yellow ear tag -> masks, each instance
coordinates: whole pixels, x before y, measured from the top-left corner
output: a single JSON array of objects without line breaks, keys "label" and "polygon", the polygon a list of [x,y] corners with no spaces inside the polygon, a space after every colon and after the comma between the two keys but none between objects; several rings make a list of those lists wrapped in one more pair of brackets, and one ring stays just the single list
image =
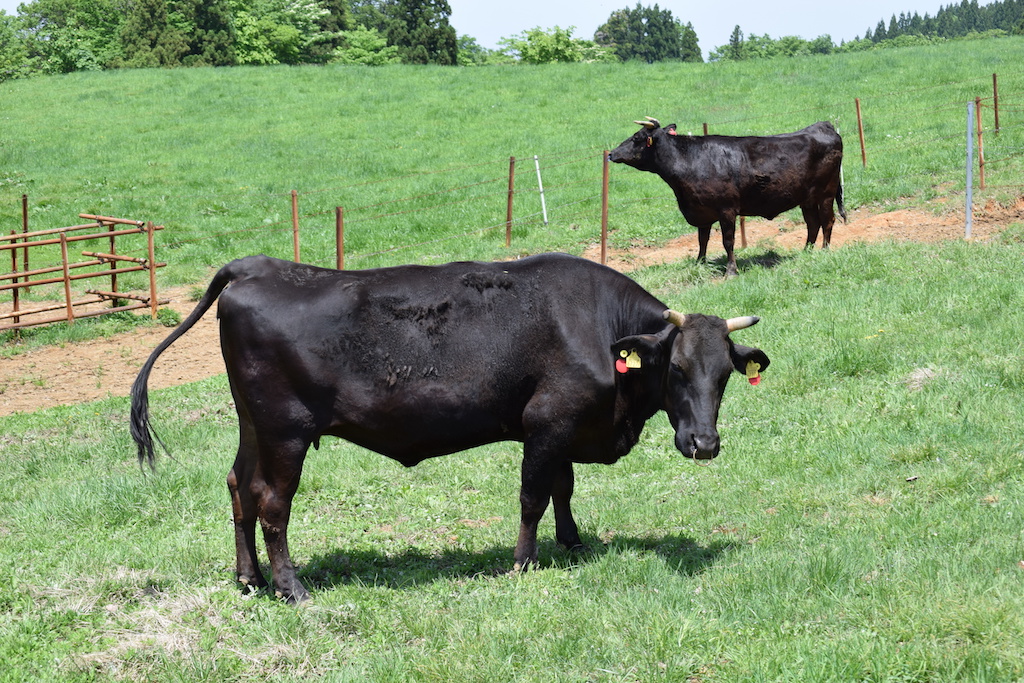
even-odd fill
[{"label": "yellow ear tag", "polygon": [[625,358],[626,367],[630,369],[638,369],[642,367],[641,359],[634,348],[626,355],[624,349],[621,353]]},{"label": "yellow ear tag", "polygon": [[759,372],[761,368],[760,364],[754,361],[748,361],[746,368],[746,375],[750,384],[755,385],[759,384],[761,378]]}]

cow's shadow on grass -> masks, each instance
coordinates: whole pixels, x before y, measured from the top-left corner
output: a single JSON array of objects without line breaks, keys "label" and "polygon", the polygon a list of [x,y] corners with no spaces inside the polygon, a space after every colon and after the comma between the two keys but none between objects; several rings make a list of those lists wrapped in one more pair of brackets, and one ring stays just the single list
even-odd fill
[{"label": "cow's shadow on grass", "polygon": [[[766,251],[746,254],[741,250],[736,251],[737,268],[740,273],[757,268],[769,270],[795,258],[794,253],[782,254],[772,249]],[[727,258],[724,253],[719,256],[708,261],[717,271],[724,275],[727,264]]]},{"label": "cow's shadow on grass", "polygon": [[[374,550],[343,550],[314,556],[298,569],[298,576],[311,591],[327,590],[338,585],[363,585],[401,589],[445,579],[465,579],[509,574],[513,563],[511,546],[502,546],[476,550],[450,549],[439,553],[410,548],[400,553],[388,555]],[[737,550],[739,546],[732,543],[716,541],[704,546],[685,536],[670,534],[659,538],[617,536],[607,545],[594,538],[584,538],[590,548],[585,551],[566,551],[552,540],[540,542],[540,570],[565,570],[606,561],[616,554],[623,556],[653,554],[658,556],[674,571],[684,576],[698,575],[716,563],[722,555]]]}]

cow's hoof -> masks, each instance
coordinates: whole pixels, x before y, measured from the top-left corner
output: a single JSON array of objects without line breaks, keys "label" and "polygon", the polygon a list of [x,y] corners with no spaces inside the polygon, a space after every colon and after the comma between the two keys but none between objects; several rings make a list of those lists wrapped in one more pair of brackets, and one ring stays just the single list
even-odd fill
[{"label": "cow's hoof", "polygon": [[522,562],[515,562],[511,574],[519,574],[524,573],[532,569],[536,570],[540,568],[539,562],[536,560],[530,560],[524,563]]},{"label": "cow's hoof", "polygon": [[567,547],[567,552],[575,555],[582,554],[586,554],[592,552],[591,548],[581,542],[579,542],[571,546]]}]

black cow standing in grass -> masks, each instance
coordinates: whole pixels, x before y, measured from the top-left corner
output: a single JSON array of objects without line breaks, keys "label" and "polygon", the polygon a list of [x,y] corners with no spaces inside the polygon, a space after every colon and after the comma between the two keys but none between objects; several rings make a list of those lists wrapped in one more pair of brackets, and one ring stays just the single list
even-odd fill
[{"label": "black cow standing in grass", "polygon": [[193,312],[150,355],[132,387],[131,430],[142,462],[155,460],[146,384],[157,357],[197,322],[219,297],[221,346],[239,421],[239,448],[227,480],[234,516],[238,581],[248,586],[268,586],[258,564],[255,530],[261,524],[277,592],[291,602],[308,598],[291,561],[286,538],[290,512],[308,448],[326,435],[341,437],[410,466],[426,459],[497,441],[523,441],[520,532],[513,556],[516,569],[537,563],[537,527],[549,503],[553,502],[556,540],[568,549],[583,548],[570,508],[574,463],[613,463],[632,449],[649,417],[664,409],[675,430],[675,446],[686,456],[705,463],[719,454],[718,410],[732,371],[745,372],[753,384],[770,361],[761,350],[734,344],[729,334],[758,322],[754,316],[724,320],[713,316],[677,314],[625,275],[572,256],[547,254],[504,263],[454,263],[436,267],[406,266],[358,271],[336,271],[258,256],[232,261],[218,272]]},{"label": "black cow standing in grass", "polygon": [[837,204],[841,216],[846,220],[841,181],[842,139],[829,122],[819,122],[793,133],[761,137],[703,136],[677,135],[675,123],[662,129],[658,120],[648,117],[646,121],[636,121],[642,128],[610,153],[609,160],[659,175],[674,191],[680,211],[687,222],[698,228],[699,260],[705,260],[712,223],[719,222],[728,262],[726,276],[737,274],[734,251],[735,221],[738,216],[760,216],[771,219],[799,205],[807,226],[807,247],[813,246],[821,229],[823,248],[828,248],[835,217],[833,202]]}]

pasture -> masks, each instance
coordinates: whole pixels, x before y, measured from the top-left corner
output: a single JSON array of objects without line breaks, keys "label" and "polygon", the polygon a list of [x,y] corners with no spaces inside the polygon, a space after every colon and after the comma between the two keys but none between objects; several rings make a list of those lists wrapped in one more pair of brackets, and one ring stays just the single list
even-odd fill
[{"label": "pasture", "polygon": [[[712,133],[743,135],[794,131],[818,120],[832,120],[845,138],[845,198],[848,209],[913,205],[936,211],[963,210],[965,103],[987,97],[984,119],[990,188],[975,201],[1007,201],[1019,195],[1024,157],[1024,72],[1019,68],[1024,36],[879,53],[727,64],[552,65],[535,68],[453,69],[424,67],[196,69],[81,73],[1,84],[0,227],[21,230],[21,195],[28,196],[30,229],[72,225],[80,212],[147,220],[166,226],[158,241],[162,285],[193,285],[229,259],[254,252],[291,259],[291,190],[297,191],[304,262],[334,265],[334,207],[345,208],[347,266],[353,268],[413,262],[436,263],[458,258],[487,260],[550,250],[578,252],[596,241],[600,230],[601,154],[636,132],[632,121],[650,115],[699,135],[705,122]],[[617,246],[664,241],[686,229],[665,183],[653,175],[616,165],[610,172],[610,226]],[[517,157],[515,217],[511,252],[504,245],[509,157]],[[1001,133],[992,135],[992,73],[1000,73]],[[539,156],[550,223],[543,226],[532,156]],[[861,101],[869,165],[861,166],[854,99]]]},{"label": "pasture", "polygon": [[[241,596],[234,585],[230,511],[224,479],[237,441],[230,395],[223,375],[152,394],[155,425],[174,453],[149,474],[140,472],[127,431],[127,400],[121,397],[0,418],[0,680],[653,681],[1003,681],[1024,679],[1024,439],[1021,435],[1024,223],[1014,222],[989,242],[856,244],[828,252],[781,249],[766,242],[739,253],[741,276],[722,282],[719,266],[682,261],[639,269],[631,275],[677,310],[763,317],[736,339],[766,350],[773,362],[756,388],[733,376],[719,417],[723,453],[702,469],[678,456],[666,418],[653,418],[633,452],[613,467],[578,467],[574,506],[590,555],[568,556],[555,545],[550,512],[541,525],[541,571],[507,574],[518,523],[519,444],[498,444],[404,468],[382,457],[331,439],[309,455],[293,511],[290,548],[314,599],[298,609],[264,596]],[[340,167],[369,178],[461,165],[474,159],[608,147],[633,132],[628,120],[681,106],[667,85],[680,78],[707,79],[692,91],[695,112],[777,111],[770,125],[796,129],[792,100],[812,107],[862,96],[836,84],[869,84],[881,100],[895,72],[906,86],[989,77],[1024,45],[1018,39],[979,44],[967,55],[950,46],[844,58],[736,65],[606,68],[582,75],[567,68],[506,70],[486,89],[487,72],[381,69],[357,112],[334,113],[330,92],[349,90],[370,71],[277,69],[80,75],[2,84],[9,169],[0,197],[37,196],[33,221],[87,210],[114,215],[176,213],[164,221],[180,233],[171,281],[199,283],[209,267],[248,252],[290,249],[278,230],[248,231],[268,220],[291,183],[330,188]],[[847,168],[847,206],[925,205],[954,192],[956,171],[932,171],[928,159],[894,153],[889,163]],[[616,227],[621,245],[659,243],[683,229],[662,181],[623,168],[615,180],[630,216]],[[579,252],[592,241],[592,225],[577,216],[517,230],[515,252],[551,249]],[[410,261],[508,257],[499,237],[486,233],[376,257]],[[404,215],[424,242],[487,224],[469,203],[449,206],[434,223]],[[383,230],[367,237],[366,251],[415,240]],[[28,93],[54,106],[36,123],[19,99]],[[314,108],[288,119],[281,103],[289,95]],[[183,121],[198,108],[216,124],[208,133]],[[179,195],[190,184],[206,210],[196,210]],[[111,132],[130,124],[135,134],[111,142]],[[8,223],[18,212],[0,200],[0,219]],[[297,156],[287,157],[283,141],[299,142]],[[241,184],[260,189],[237,198]]]}]

